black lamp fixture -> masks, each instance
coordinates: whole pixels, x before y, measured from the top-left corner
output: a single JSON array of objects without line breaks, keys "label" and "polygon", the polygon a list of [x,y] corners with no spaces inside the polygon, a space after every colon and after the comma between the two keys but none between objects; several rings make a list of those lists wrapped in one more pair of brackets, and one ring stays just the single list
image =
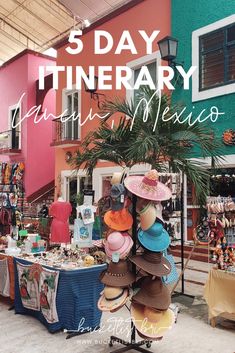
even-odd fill
[{"label": "black lamp fixture", "polygon": [[[98,84],[98,77],[96,76],[94,76],[94,88],[89,88],[84,80],[85,91],[89,93],[90,93],[91,99],[95,100],[97,101],[97,105],[100,110],[101,108],[101,103],[99,97],[101,96],[105,96],[104,94],[98,93],[97,94]],[[86,76],[89,78],[89,75]]]},{"label": "black lamp fixture", "polygon": [[[174,67],[178,64],[177,63],[174,61],[177,55],[178,44],[178,40],[177,39],[170,36],[166,36],[158,42],[159,47],[161,55],[162,60],[164,60],[168,61],[168,65],[172,67]],[[181,64],[179,64],[179,65],[183,65]]]}]

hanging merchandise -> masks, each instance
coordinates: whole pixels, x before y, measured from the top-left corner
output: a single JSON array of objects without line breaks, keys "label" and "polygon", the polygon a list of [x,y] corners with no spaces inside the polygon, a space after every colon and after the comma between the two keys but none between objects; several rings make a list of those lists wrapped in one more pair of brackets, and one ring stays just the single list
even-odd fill
[{"label": "hanging merchandise", "polygon": [[155,222],[150,228],[145,231],[144,232],[141,228],[138,232],[138,239],[141,245],[142,246],[146,249],[154,252],[154,251],[158,252],[166,250],[169,247],[170,243],[170,238],[167,232],[163,227],[162,223]]},{"label": "hanging merchandise", "polygon": [[89,224],[94,223],[94,214],[96,211],[96,207],[92,205],[87,205],[83,204],[83,205],[77,207],[77,209],[81,214],[82,219],[84,224],[86,225]]},{"label": "hanging merchandise", "polygon": [[167,251],[163,251],[164,259],[170,263],[171,270],[170,273],[169,273],[162,278],[163,282],[167,285],[173,284],[174,283],[178,281],[179,275],[178,275],[174,259],[172,255],[167,253]]},{"label": "hanging merchandise", "polygon": [[70,203],[62,200],[61,201],[57,201],[53,202],[49,210],[49,214],[53,217],[53,220],[51,226],[51,242],[58,243],[70,243],[69,222],[68,224],[69,215],[70,217],[72,211],[72,207]]},{"label": "hanging merchandise", "polygon": [[114,253],[118,253],[119,254],[119,258],[122,259],[126,257],[129,253],[133,245],[133,241],[129,234],[127,232],[125,233],[118,232],[116,231],[117,232],[112,232],[108,237],[105,243],[105,251],[107,256],[108,256],[111,260]]},{"label": "hanging merchandise", "polygon": [[127,260],[121,260],[117,262],[116,263],[112,261],[111,261],[108,267],[108,269],[101,274],[100,279],[103,284],[113,287],[119,287],[124,288],[132,284],[136,279],[135,275],[129,270],[129,264]]},{"label": "hanging merchandise", "polygon": [[40,291],[40,305],[43,316],[44,316],[48,323],[54,323],[59,321],[58,318],[56,307],[56,298],[57,290],[59,275],[59,271],[52,271],[45,268],[43,268],[41,273],[40,276],[40,281],[39,285]]},{"label": "hanging merchandise", "polygon": [[130,261],[132,262],[138,267],[146,272],[146,273],[151,274],[154,276],[159,276],[157,277],[165,276],[169,274],[171,270],[171,263],[165,258],[161,252],[153,252],[145,250],[143,254],[141,254],[135,255],[130,257]]},{"label": "hanging merchandise", "polygon": [[101,296],[98,302],[98,308],[102,311],[108,311],[113,312],[123,307],[127,301],[129,294],[129,290],[126,288],[121,288],[115,287],[105,286],[104,290],[101,292]]},{"label": "hanging merchandise", "polygon": [[82,248],[84,247],[88,247],[92,245],[92,236],[93,224],[84,224],[83,220],[78,218],[77,217],[74,221],[74,236],[73,234],[74,241],[78,246]]},{"label": "hanging merchandise", "polygon": [[123,209],[124,205],[126,190],[125,192],[125,188],[123,184],[116,184],[112,186],[110,194],[111,198],[111,207],[112,211],[118,211],[122,209]]},{"label": "hanging merchandise", "polygon": [[119,211],[113,211],[111,210],[106,212],[104,216],[104,220],[107,226],[111,228],[112,229],[119,231],[125,231],[130,229],[132,225],[133,221],[133,219],[131,215],[128,210],[129,209],[124,208]]}]

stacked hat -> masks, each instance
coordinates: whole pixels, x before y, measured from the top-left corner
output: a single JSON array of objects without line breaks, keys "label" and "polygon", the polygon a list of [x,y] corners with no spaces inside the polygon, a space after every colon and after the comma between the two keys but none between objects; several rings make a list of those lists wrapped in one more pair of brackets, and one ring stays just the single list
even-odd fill
[{"label": "stacked hat", "polygon": [[105,286],[104,290],[101,294],[98,304],[98,308],[102,311],[115,311],[121,308],[126,302],[129,296],[129,287],[136,279],[134,274],[130,270],[130,264],[126,259],[133,245],[133,240],[127,231],[132,227],[133,219],[127,207],[125,207],[125,202],[126,190],[123,184],[119,183],[124,175],[117,174],[113,176],[111,183],[112,185],[110,194],[111,200],[111,210],[107,211],[104,216],[104,221],[110,229],[110,231],[105,243],[105,252],[109,260],[111,260],[106,271],[101,274],[100,279]]},{"label": "stacked hat", "polygon": [[142,337],[159,340],[172,325],[174,321],[174,313],[169,309],[170,301],[170,292],[163,282],[163,277],[168,276],[171,272],[171,264],[163,254],[168,248],[170,243],[170,239],[169,235],[163,226],[162,209],[161,201],[169,199],[171,195],[170,189],[158,181],[158,174],[156,170],[151,170],[144,176],[130,176],[124,182],[127,189],[139,197],[137,204],[137,209],[140,219],[140,227],[137,234],[138,240],[145,252],[131,257],[130,260],[141,270],[149,276],[143,278],[140,282],[140,290],[132,298],[131,313],[134,324],[138,332]]}]

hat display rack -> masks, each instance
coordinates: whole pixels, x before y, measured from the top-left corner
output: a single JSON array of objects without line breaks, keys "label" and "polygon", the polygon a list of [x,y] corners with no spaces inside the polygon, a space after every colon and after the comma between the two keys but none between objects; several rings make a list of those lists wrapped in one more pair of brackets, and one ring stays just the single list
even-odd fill
[{"label": "hat display rack", "polygon": [[[124,202],[125,188],[120,184],[111,183],[111,210],[107,211],[104,218],[106,224],[111,228],[105,243],[106,254],[110,261],[107,270],[102,273],[100,279],[105,286],[98,304],[100,310],[113,312],[125,305],[131,313],[131,338],[129,343],[121,338],[114,336],[110,336],[110,348],[116,342],[125,346],[114,351],[115,353],[133,350],[146,353],[150,351],[140,346],[146,345],[150,349],[152,341],[161,339],[165,332],[171,327],[175,320],[174,312],[169,308],[170,302],[170,292],[164,282],[163,278],[170,274],[172,266],[164,254],[170,243],[170,238],[163,226],[164,221],[161,217],[161,210],[154,206],[161,205],[161,201],[172,198],[171,190],[166,185],[159,181],[158,173],[154,170],[150,170],[145,176],[129,176],[123,180],[126,189],[131,193],[132,203],[132,220],[128,214],[128,207],[123,205],[124,211],[119,203]],[[128,286],[132,288],[134,295],[132,295],[130,308],[125,304],[128,297]],[[147,320],[147,325],[144,331],[138,326],[139,319]],[[137,212],[140,217],[141,228],[137,229]],[[143,252],[137,254],[137,240]],[[143,339],[137,343],[136,339],[137,334]],[[125,220],[125,226],[121,226],[121,219]],[[126,232],[131,226],[131,236]],[[131,271],[128,264],[131,260]],[[127,256],[131,250],[131,257]],[[136,294],[136,287],[140,288]],[[114,179],[118,179],[116,174]],[[124,218],[121,213],[125,213]]]}]

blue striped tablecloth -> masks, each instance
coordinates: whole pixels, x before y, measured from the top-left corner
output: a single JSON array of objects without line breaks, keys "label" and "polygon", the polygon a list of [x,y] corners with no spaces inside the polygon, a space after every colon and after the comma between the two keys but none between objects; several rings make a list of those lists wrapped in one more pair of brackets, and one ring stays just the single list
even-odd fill
[{"label": "blue striped tablecloth", "polygon": [[[15,276],[15,313],[33,316],[42,322],[47,328],[49,332],[55,332],[62,329],[83,331],[87,329],[91,330],[99,326],[102,312],[98,310],[97,305],[100,293],[103,289],[103,286],[99,280],[100,273],[106,268],[106,264],[82,269],[68,271],[64,270],[60,270],[56,302],[59,321],[57,323],[49,324],[45,319],[41,312],[30,310],[23,307],[20,295],[18,277],[17,272],[16,261],[26,265],[31,264],[31,262],[18,258],[14,258]],[[52,268],[45,266],[50,269]]]}]

